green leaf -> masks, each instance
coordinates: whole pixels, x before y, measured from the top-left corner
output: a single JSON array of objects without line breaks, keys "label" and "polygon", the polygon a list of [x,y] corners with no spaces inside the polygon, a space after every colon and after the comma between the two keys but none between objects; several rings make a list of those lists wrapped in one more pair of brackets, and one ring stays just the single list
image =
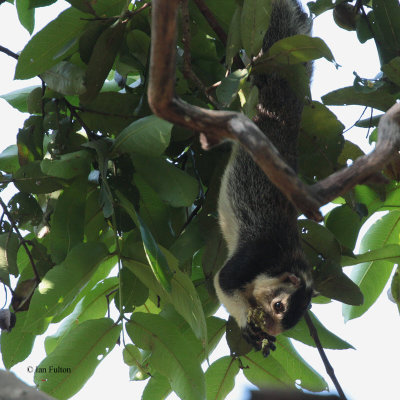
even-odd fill
[{"label": "green leaf", "polygon": [[334,62],[334,58],[330,50],[324,41],[317,37],[311,37],[307,35],[297,35],[285,38],[278,41],[273,44],[266,55],[260,59],[260,63],[270,59],[278,63],[291,65],[306,62],[324,57],[329,61]]},{"label": "green leaf", "polygon": [[243,3],[243,7],[241,15],[241,21],[240,28],[242,43],[247,55],[250,59],[258,54],[262,48],[263,40],[269,26],[272,8],[272,0],[247,0]]},{"label": "green leaf", "polygon": [[344,126],[328,108],[319,102],[313,101],[310,105],[306,105],[303,110],[299,139],[299,168],[302,174],[307,176],[310,181],[318,180],[324,178],[335,171],[338,158],[342,150],[344,141],[342,134]]},{"label": "green leaf", "polygon": [[229,29],[226,48],[226,58],[225,62],[228,67],[231,67],[234,58],[242,47],[241,38],[240,23],[242,11],[242,5],[237,4],[230,24]]},{"label": "green leaf", "polygon": [[8,173],[15,173],[19,168],[20,167],[18,159],[18,149],[17,145],[11,145],[6,148],[0,153],[0,170],[1,170]]},{"label": "green leaf", "polygon": [[144,67],[146,67],[148,63],[148,58],[150,46],[150,37],[144,32],[137,29],[133,29],[127,34],[126,38],[126,42],[131,54],[139,60]]},{"label": "green leaf", "polygon": [[[346,321],[356,318],[362,315],[371,307],[383,290],[392,272],[394,266],[393,262],[382,259],[366,262],[358,266],[352,270],[350,277],[360,288],[364,295],[364,304],[360,306],[353,306],[343,305],[342,313]],[[395,210],[390,212],[386,215],[376,221],[369,229],[362,239],[360,247],[360,252],[366,252],[369,250],[376,250],[391,244],[398,244],[400,235],[400,211]]]},{"label": "green leaf", "polygon": [[126,326],[127,331],[133,342],[143,349],[152,351],[149,362],[158,372],[167,377],[172,389],[182,398],[186,400],[204,400],[205,394],[204,374],[190,345],[182,334],[178,330],[174,324],[157,315],[140,313],[134,313],[131,320]]},{"label": "green leaf", "polygon": [[259,352],[252,351],[249,354],[241,356],[241,360],[244,366],[243,373],[248,380],[255,385],[260,387],[268,385],[283,386],[287,386],[289,381],[294,388],[294,384],[291,378],[288,374],[285,369],[271,354],[266,358]]},{"label": "green leaf", "polygon": [[36,336],[23,330],[27,314],[27,312],[18,312],[16,316],[16,324],[10,332],[2,331],[0,341],[1,351],[4,368],[9,369],[18,363],[26,359],[31,353]]},{"label": "green leaf", "polygon": [[11,274],[17,277],[19,273],[17,263],[17,255],[20,243],[18,237],[15,233],[12,232],[0,233],[0,277],[7,276]]},{"label": "green leaf", "polygon": [[355,89],[353,86],[335,90],[321,97],[323,102],[325,105],[363,105],[385,111],[391,107],[396,101],[396,96],[392,95],[388,90],[383,87],[368,93],[363,93]]},{"label": "green leaf", "polygon": [[65,318],[55,334],[47,336],[44,343],[46,354],[49,355],[63,339],[66,336],[78,325],[89,319],[98,319],[104,317],[108,309],[112,296],[109,296],[108,301],[106,296],[118,287],[119,283],[117,277],[112,277],[102,281],[83,298],[79,301],[74,310],[67,318]]},{"label": "green leaf", "polygon": [[248,69],[240,69],[233,72],[226,77],[222,79],[221,83],[218,87],[216,91],[217,97],[219,101],[225,107],[229,107],[235,99],[237,97],[241,82],[247,78],[248,74]]},{"label": "green leaf", "polygon": [[141,154],[155,157],[161,155],[170,143],[172,124],[153,115],[151,115],[135,121],[120,132],[115,141],[111,151],[115,153]]},{"label": "green leaf", "polygon": [[16,7],[18,15],[18,18],[21,24],[31,35],[33,31],[35,23],[35,10],[34,8],[30,8],[28,3],[27,0],[15,0]]},{"label": "green leaf", "polygon": [[400,28],[399,24],[400,18],[400,10],[398,0],[373,0],[372,5],[374,16],[373,30],[378,51],[383,64],[387,63],[393,58],[399,55],[400,51]]},{"label": "green leaf", "polygon": [[171,222],[174,209],[161,200],[157,193],[149,186],[139,174],[134,174],[133,181],[138,190],[140,195],[139,206],[140,214],[146,225],[152,233],[156,241],[168,249],[175,238],[174,232],[171,231]]},{"label": "green leaf", "polygon": [[321,14],[330,9],[334,8],[335,4],[330,0],[317,0],[313,2],[308,2],[307,4],[309,8],[310,12],[317,16]]},{"label": "green leaf", "polygon": [[207,400],[224,400],[234,387],[235,383],[235,378],[240,370],[238,361],[234,358],[230,356],[225,356],[217,360],[209,366],[205,374],[207,396]]},{"label": "green leaf", "polygon": [[15,79],[26,79],[34,77],[44,72],[59,62],[63,58],[73,53],[76,49],[78,37],[88,22],[82,19],[88,16],[75,9],[69,8],[63,12],[46,26],[31,39],[25,47],[19,57],[15,74]]},{"label": "green leaf", "polygon": [[25,325],[25,329],[31,332],[42,333],[42,324],[51,320],[57,313],[61,313],[75,298],[88,282],[100,263],[105,259],[108,254],[106,246],[100,242],[93,242],[78,245],[73,248],[62,263],[52,268],[44,277],[35,292],[31,300],[28,317]]},{"label": "green leaf", "polygon": [[291,341],[283,336],[278,336],[276,343],[277,347],[276,351],[269,356],[270,357],[275,358],[284,369],[289,376],[289,381],[285,382],[291,386],[295,383],[295,382],[304,389],[311,391],[319,392],[328,389],[328,385],[321,375],[320,375],[305,361],[301,357],[292,345]]},{"label": "green leaf", "polygon": [[[122,268],[120,271],[120,291],[122,289],[122,306],[123,304],[122,312],[129,313],[134,311],[135,307],[143,305],[146,301],[149,295],[149,289],[141,282],[139,278],[135,275],[127,268]],[[119,297],[119,290],[115,297],[115,303],[117,308],[121,310],[120,306]]]},{"label": "green leaf", "polygon": [[79,115],[87,126],[93,131],[99,131],[105,133],[117,134],[134,120],[134,111],[138,105],[141,97],[137,94],[109,92],[102,92],[92,101],[86,105],[83,112],[79,112]]},{"label": "green leaf", "polygon": [[172,303],[177,311],[182,315],[189,324],[197,338],[201,339],[203,347],[207,345],[207,329],[205,317],[201,302],[193,284],[188,275],[187,275],[179,270],[176,270],[171,280],[171,297]]},{"label": "green leaf", "polygon": [[352,250],[355,246],[362,223],[360,216],[352,209],[347,205],[343,205],[333,209],[326,218],[325,225],[335,236],[341,244]]},{"label": "green leaf", "polygon": [[73,247],[82,242],[84,234],[85,211],[85,207],[87,188],[87,178],[81,178],[74,181],[72,185],[64,190],[58,199],[55,208],[51,221],[51,225],[50,248],[52,260],[56,263],[62,262]]},{"label": "green leaf", "polygon": [[390,80],[398,86],[400,86],[400,56],[393,58],[390,62],[382,66],[381,69]]},{"label": "green leaf", "polygon": [[341,266],[347,266],[354,265],[363,263],[384,260],[389,261],[396,264],[400,262],[400,246],[396,244],[391,244],[386,246],[379,248],[375,250],[368,251],[365,253],[356,255],[355,257],[347,256],[342,256]]},{"label": "green leaf", "polygon": [[167,378],[160,374],[156,373],[151,377],[146,386],[142,394],[142,400],[152,400],[165,399],[171,392],[171,387]]},{"label": "green leaf", "polygon": [[343,273],[340,263],[341,252],[341,248],[338,242],[332,233],[326,228],[310,220],[299,220],[298,224],[301,231],[301,236],[303,248],[309,262],[313,269],[313,275],[316,288],[322,295],[350,304],[358,305],[363,303],[363,296],[358,286]]},{"label": "green leaf", "polygon": [[48,6],[56,2],[58,0],[28,0],[29,8],[35,8]]},{"label": "green leaf", "polygon": [[[335,349],[340,350],[349,348],[354,349],[352,345],[345,341],[340,338],[330,331],[323,325],[321,323],[313,313],[309,312],[310,317],[316,329],[323,348],[328,349]],[[296,326],[285,332],[284,331],[284,335],[299,341],[313,347],[316,347],[314,340],[311,338],[309,329],[303,317],[296,325]]]},{"label": "green leaf", "polygon": [[393,300],[397,305],[399,311],[400,313],[400,277],[399,268],[398,266],[392,280],[390,291],[391,296]]},{"label": "green leaf", "polygon": [[41,77],[49,88],[63,95],[78,95],[83,94],[86,90],[84,83],[85,70],[77,65],[67,61],[62,61],[60,62],[41,74]]},{"label": "green leaf", "polygon": [[80,175],[85,175],[85,176],[89,173],[91,160],[90,153],[85,150],[80,150],[75,152],[63,154],[59,158],[55,159],[45,159],[41,161],[41,169],[45,175],[66,179],[70,179]]},{"label": "green leaf", "polygon": [[181,170],[162,158],[146,157],[137,154],[131,158],[136,170],[144,179],[158,194],[162,200],[174,207],[187,207],[193,204],[198,194],[199,186],[198,182],[185,172]]},{"label": "green leaf", "polygon": [[127,3],[126,0],[88,0],[67,0],[72,6],[84,12],[92,14],[95,16],[110,17],[114,17],[115,15],[119,15]]},{"label": "green leaf", "polygon": [[39,88],[41,87],[38,86],[28,86],[30,87],[25,87],[14,91],[9,93],[0,95],[0,98],[2,98],[8,102],[11,106],[15,108],[21,112],[27,112],[27,100],[28,96],[34,89]]},{"label": "green leaf", "polygon": [[34,377],[34,381],[40,390],[60,400],[68,399],[80,390],[92,375],[99,364],[110,352],[115,346],[121,330],[122,325],[115,325],[111,319],[107,318],[92,320],[86,321],[75,328],[61,342],[52,353],[43,360],[37,367]]},{"label": "green leaf", "polygon": [[113,65],[120,46],[122,42],[126,25],[119,20],[114,24],[105,30],[99,37],[93,49],[86,72],[86,77],[85,82],[87,91],[80,96],[80,100],[83,104],[87,104],[94,100],[100,91]]},{"label": "green leaf", "polygon": [[125,197],[118,190],[116,194],[122,206],[140,230],[140,231],[147,260],[155,276],[160,283],[167,291],[171,291],[171,282],[172,272],[169,266],[166,258],[160,249],[151,233],[133,207]]},{"label": "green leaf", "polygon": [[22,192],[33,193],[37,194],[50,193],[60,189],[62,185],[59,179],[45,175],[42,171],[40,167],[40,161],[33,161],[23,166],[17,170],[13,176],[15,186]]}]

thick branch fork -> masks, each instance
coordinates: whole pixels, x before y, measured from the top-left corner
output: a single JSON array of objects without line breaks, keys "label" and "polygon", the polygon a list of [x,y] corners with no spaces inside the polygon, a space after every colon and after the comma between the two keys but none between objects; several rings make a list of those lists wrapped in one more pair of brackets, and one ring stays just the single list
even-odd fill
[{"label": "thick branch fork", "polygon": [[318,208],[346,192],[356,185],[365,182],[372,177],[379,176],[379,171],[387,165],[400,148],[400,104],[395,104],[381,119],[379,126],[379,138],[374,151],[370,154],[359,158],[352,165],[333,174],[310,187],[300,180],[295,172],[283,159],[272,143],[254,123],[242,114],[236,112],[207,110],[187,103],[175,95],[176,51],[177,17],[180,0],[153,0],[152,5],[152,32],[150,70],[150,78],[148,90],[148,100],[153,113],[171,122],[199,132],[203,148],[207,148],[226,139],[236,140],[241,143],[268,177],[294,205],[302,213],[309,218],[319,221],[323,218]]}]

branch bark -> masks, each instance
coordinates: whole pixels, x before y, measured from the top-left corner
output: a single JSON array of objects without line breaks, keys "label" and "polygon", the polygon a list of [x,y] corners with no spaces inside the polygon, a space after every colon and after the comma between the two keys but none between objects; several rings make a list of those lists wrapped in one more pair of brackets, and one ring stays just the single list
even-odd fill
[{"label": "branch bark", "polygon": [[202,145],[205,149],[226,139],[234,139],[241,143],[268,177],[294,205],[300,211],[307,217],[318,221],[323,220],[319,208],[333,199],[349,190],[357,184],[363,183],[372,177],[376,178],[377,174],[400,149],[400,104],[395,104],[381,119],[379,126],[379,138],[375,150],[369,155],[359,158],[349,167],[339,171],[311,186],[304,184],[293,170],[282,158],[271,142],[255,124],[242,114],[237,112],[208,110],[188,104],[175,95],[176,43],[177,28],[176,20],[180,0],[154,0],[152,18],[152,39],[148,99],[150,107],[155,114],[171,122],[199,132]]}]

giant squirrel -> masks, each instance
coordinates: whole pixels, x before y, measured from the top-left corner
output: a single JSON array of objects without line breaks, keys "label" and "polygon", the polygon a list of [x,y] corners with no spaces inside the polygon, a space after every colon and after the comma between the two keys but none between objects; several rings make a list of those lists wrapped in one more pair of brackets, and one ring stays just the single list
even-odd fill
[{"label": "giant squirrel", "polygon": [[[236,143],[222,179],[218,205],[219,222],[228,247],[228,260],[215,276],[214,283],[219,300],[236,320],[246,340],[266,356],[274,347],[274,336],[294,326],[303,316],[310,304],[313,293],[313,283],[310,269],[302,250],[297,227],[297,211],[284,195],[272,184],[246,151]],[[283,157],[292,168],[296,169],[297,151],[297,141],[304,99],[295,94],[286,80],[275,73],[254,75],[252,83],[259,89],[259,100],[254,121],[273,143]],[[264,39],[262,52],[266,52],[276,41],[297,34],[309,34],[311,30],[311,19],[305,14],[297,0],[273,0],[270,24]],[[311,65],[307,65],[308,72],[311,76]]]}]

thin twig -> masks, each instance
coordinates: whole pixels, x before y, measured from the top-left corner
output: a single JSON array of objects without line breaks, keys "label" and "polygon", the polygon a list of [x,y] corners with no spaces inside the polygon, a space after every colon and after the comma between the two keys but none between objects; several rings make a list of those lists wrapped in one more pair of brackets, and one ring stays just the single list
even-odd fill
[{"label": "thin twig", "polygon": [[194,72],[191,65],[191,57],[190,46],[191,40],[190,23],[190,19],[188,7],[188,0],[182,0],[181,5],[183,24],[183,34],[182,41],[184,45],[183,64],[183,73],[186,79],[192,81],[203,93],[213,106],[217,109],[222,109],[218,102],[209,92],[207,88]]},{"label": "thin twig", "polygon": [[19,55],[6,48],[5,47],[0,45],[0,52],[2,52],[11,57],[17,60],[18,60],[19,56]]},{"label": "thin twig", "polygon": [[205,3],[204,0],[194,0],[195,3],[207,21],[208,23],[217,35],[223,44],[225,47],[227,43],[227,35],[211,11]]},{"label": "thin twig", "polygon": [[74,106],[70,103],[64,98],[64,100],[67,106],[70,111],[71,115],[81,124],[85,131],[88,137],[88,138],[96,140],[100,138],[99,137],[91,131],[91,130],[85,123],[82,119],[77,113]]},{"label": "thin twig", "polygon": [[20,243],[24,248],[27,254],[31,264],[37,283],[41,282],[40,281],[40,277],[37,270],[33,257],[27,245],[25,240],[19,230],[9,211],[8,210],[7,206],[4,202],[0,196],[0,204],[10,223],[12,228],[15,232],[17,235],[20,241]]},{"label": "thin twig", "polygon": [[312,321],[308,312],[305,315],[305,320],[308,326],[310,333],[310,335],[313,339],[316,345],[317,349],[324,364],[326,371],[328,375],[331,379],[339,395],[342,400],[347,400],[343,390],[340,385],[335,375],[334,370],[329,361],[327,357],[319,339],[317,331]]}]

